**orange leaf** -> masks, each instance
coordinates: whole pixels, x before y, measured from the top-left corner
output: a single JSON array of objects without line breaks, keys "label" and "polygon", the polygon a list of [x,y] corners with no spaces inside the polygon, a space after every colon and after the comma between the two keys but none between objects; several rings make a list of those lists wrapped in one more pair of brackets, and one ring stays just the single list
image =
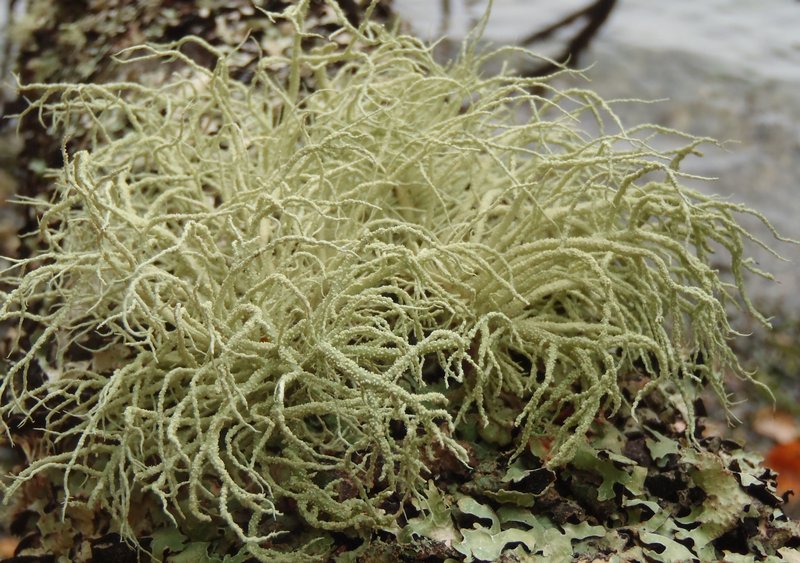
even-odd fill
[{"label": "orange leaf", "polygon": [[[800,493],[800,437],[790,442],[774,446],[769,452],[765,460],[766,465],[778,473],[778,493],[782,494],[788,490],[792,490],[796,493]],[[795,495],[795,499],[799,498]]]}]

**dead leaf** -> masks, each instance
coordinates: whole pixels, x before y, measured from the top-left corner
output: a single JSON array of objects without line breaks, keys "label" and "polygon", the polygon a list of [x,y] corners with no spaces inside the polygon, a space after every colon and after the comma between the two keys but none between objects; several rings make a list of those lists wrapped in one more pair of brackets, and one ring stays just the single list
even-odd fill
[{"label": "dead leaf", "polygon": [[753,429],[758,433],[774,440],[780,444],[788,443],[800,437],[800,428],[798,428],[797,420],[791,415],[785,412],[779,411],[775,412],[771,407],[766,407],[758,411],[753,422]]},{"label": "dead leaf", "polygon": [[[778,495],[790,490],[800,493],[800,438],[784,444],[779,444],[772,448],[767,455],[765,461],[765,465],[778,473],[777,486]],[[799,502],[797,494],[790,500],[790,504],[795,504]]]}]

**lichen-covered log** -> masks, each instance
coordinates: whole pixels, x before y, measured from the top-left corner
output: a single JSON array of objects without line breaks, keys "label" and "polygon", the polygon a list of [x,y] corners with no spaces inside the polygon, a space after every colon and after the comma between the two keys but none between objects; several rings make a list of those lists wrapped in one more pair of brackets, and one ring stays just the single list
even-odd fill
[{"label": "lichen-covered log", "polygon": [[[144,505],[190,540],[204,540],[210,525],[242,559],[316,561],[331,556],[325,533],[365,534],[393,524],[411,499],[418,504],[433,494],[426,484],[438,458],[468,468],[471,453],[455,434],[476,421],[484,441],[508,447],[511,463],[536,445],[546,471],[574,463],[595,420],[636,406],[656,390],[668,389],[663,402],[682,414],[692,443],[696,390],[710,385],[727,405],[721,373],[740,368],[726,341],[731,332],[724,307],[736,302],[758,318],[742,287],[742,270],[758,271],[742,254],[743,241],[751,236],[736,223],[736,213],[758,213],[684,188],[679,166],[704,141],[650,126],[625,131],[603,101],[586,90],[557,91],[538,79],[480,76],[481,57],[467,44],[459,61],[445,68],[434,61],[427,46],[366,19],[354,26],[334,2],[340,31],[308,42],[304,29],[307,1],[272,16],[296,29],[287,53],[266,54],[248,67],[249,81],[235,79],[239,51],[194,37],[124,50],[121,64],[165,65],[164,83],[32,84],[23,88],[33,101],[27,111],[66,136],[53,199],[28,201],[38,212],[43,249],[5,274],[0,319],[38,326],[16,350],[2,382],[4,430],[12,436],[21,423],[44,429],[38,448],[20,474],[3,487],[9,499],[43,476],[60,484],[64,512],[78,508],[107,513],[112,531],[136,542]],[[727,253],[736,284],[724,284],[707,260],[713,250]],[[609,134],[589,138],[576,123],[585,112],[608,124]],[[665,153],[651,148],[650,136],[669,133],[685,143]],[[647,382],[627,395],[620,382],[635,372]],[[81,150],[72,150],[68,138],[80,133]]]}]

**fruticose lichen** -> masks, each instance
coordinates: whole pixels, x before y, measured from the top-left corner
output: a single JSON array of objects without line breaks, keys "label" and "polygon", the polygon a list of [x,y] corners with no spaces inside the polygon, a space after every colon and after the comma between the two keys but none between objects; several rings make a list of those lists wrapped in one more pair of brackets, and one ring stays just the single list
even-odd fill
[{"label": "fruticose lichen", "polygon": [[[483,77],[479,70],[485,57],[467,43],[459,61],[442,67],[422,42],[366,21],[357,30],[341,18],[348,42],[319,37],[310,49],[301,31],[306,1],[279,15],[298,29],[289,57],[265,56],[248,82],[232,79],[231,52],[190,37],[169,45],[145,46],[122,53],[127,64],[171,65],[172,77],[157,87],[138,83],[29,85],[24,90],[37,95],[29,110],[63,134],[88,129],[79,148],[66,141],[52,201],[29,201],[40,209],[43,251],[6,272],[0,321],[34,322],[41,329],[3,375],[1,412],[6,426],[32,420],[45,431],[44,448],[4,490],[11,497],[38,474],[57,475],[64,487],[65,504],[108,510],[121,534],[134,540],[129,519],[135,499],[150,498],[183,530],[206,520],[235,532],[245,552],[267,562],[285,548],[312,557],[314,541],[295,543],[286,533],[303,524],[321,530],[366,530],[392,522],[404,499],[423,494],[431,459],[446,452],[466,464],[469,460],[453,429],[476,412],[485,428],[512,428],[510,448],[521,453],[532,438],[553,439],[547,464],[554,468],[571,461],[592,421],[665,385],[691,425],[694,389],[710,385],[727,405],[721,373],[740,369],[728,345],[727,304],[738,303],[758,317],[743,291],[743,271],[760,273],[742,254],[747,234],[733,216],[752,210],[688,189],[678,165],[704,141],[650,126],[624,130],[606,102],[584,89],[557,90],[545,81],[506,75]],[[651,379],[631,401],[622,393],[617,379],[636,370]],[[708,260],[715,250],[728,253],[735,283],[724,283]],[[686,141],[668,152],[653,149],[650,137],[663,133]],[[579,122],[591,117],[608,132],[592,137]],[[30,384],[31,372],[41,368],[46,375],[43,385]],[[197,61],[199,51],[216,61],[211,69]],[[89,495],[71,496],[77,485]]]}]

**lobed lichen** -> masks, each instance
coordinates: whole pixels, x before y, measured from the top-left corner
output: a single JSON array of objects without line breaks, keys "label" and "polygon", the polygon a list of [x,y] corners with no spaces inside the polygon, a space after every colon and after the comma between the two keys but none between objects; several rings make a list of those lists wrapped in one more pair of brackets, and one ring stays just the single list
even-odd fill
[{"label": "lobed lichen", "polygon": [[[407,497],[421,494],[431,458],[445,451],[468,464],[466,453],[453,434],[461,421],[477,412],[483,424],[515,424],[512,447],[520,453],[532,438],[553,438],[549,467],[570,461],[592,421],[640,398],[659,385],[672,385],[692,428],[692,389],[709,384],[727,405],[721,373],[740,368],[730,348],[726,305],[737,302],[759,318],[743,291],[743,271],[762,273],[743,257],[743,242],[751,238],[734,216],[755,211],[686,188],[678,165],[705,140],[650,126],[624,130],[606,103],[588,90],[556,90],[549,82],[506,75],[483,77],[479,70],[485,58],[468,42],[459,60],[445,67],[435,62],[427,45],[366,20],[356,29],[340,14],[342,29],[353,41],[338,43],[336,35],[307,48],[302,23],[307,1],[278,14],[298,30],[289,56],[262,57],[248,82],[232,79],[231,51],[194,38],[127,50],[124,63],[168,63],[175,72],[161,87],[134,83],[29,85],[23,90],[37,95],[29,109],[62,133],[89,129],[80,151],[65,142],[53,200],[28,202],[41,208],[42,253],[18,262],[4,277],[14,288],[1,296],[0,321],[34,322],[42,328],[7,370],[2,384],[4,425],[31,419],[44,428],[47,449],[5,486],[7,498],[37,475],[55,472],[63,482],[66,503],[107,509],[123,536],[135,539],[129,520],[133,499],[149,494],[180,529],[200,520],[219,523],[237,536],[246,553],[265,561],[288,548],[313,560],[314,542],[292,545],[298,522],[319,530],[367,530],[391,522]],[[631,401],[619,388],[619,377],[636,369],[651,379]],[[734,284],[722,281],[707,259],[718,249],[729,253]],[[660,152],[650,145],[651,134],[669,134],[686,140],[681,148]],[[586,114],[614,131],[591,137],[579,125]],[[210,69],[188,54],[200,50],[217,61]],[[37,365],[48,376],[42,386],[28,382]],[[75,481],[88,495],[71,495]]]}]

